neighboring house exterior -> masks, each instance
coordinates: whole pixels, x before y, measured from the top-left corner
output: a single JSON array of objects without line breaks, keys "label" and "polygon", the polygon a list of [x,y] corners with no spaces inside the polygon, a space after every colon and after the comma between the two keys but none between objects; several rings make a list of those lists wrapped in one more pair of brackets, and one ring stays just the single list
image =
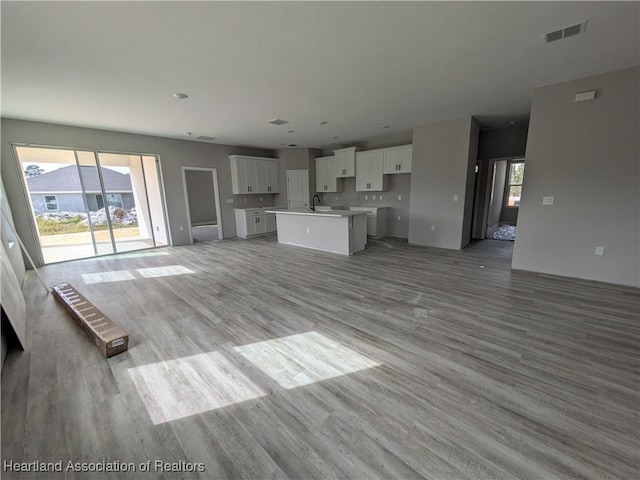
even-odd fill
[{"label": "neighboring house exterior", "polygon": [[105,188],[106,202],[103,195],[98,174],[97,168],[92,166],[81,166],[82,184],[76,165],[72,165],[32,177],[26,179],[33,207],[35,214],[58,212],[86,212],[82,194],[82,185],[86,194],[87,203],[90,211],[94,212],[103,208],[106,204],[128,210],[135,207],[134,198],[130,175],[117,172],[108,168],[101,168],[102,176]]}]

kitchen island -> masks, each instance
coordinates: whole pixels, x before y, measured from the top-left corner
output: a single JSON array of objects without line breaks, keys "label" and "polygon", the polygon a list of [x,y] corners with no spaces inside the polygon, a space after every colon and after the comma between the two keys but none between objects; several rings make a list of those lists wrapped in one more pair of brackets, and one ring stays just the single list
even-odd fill
[{"label": "kitchen island", "polygon": [[305,209],[287,209],[285,210],[268,210],[267,213],[275,213],[276,217],[278,241],[280,243],[345,255],[351,255],[365,248],[367,235],[366,228],[366,212],[362,211],[339,210],[313,211]]}]

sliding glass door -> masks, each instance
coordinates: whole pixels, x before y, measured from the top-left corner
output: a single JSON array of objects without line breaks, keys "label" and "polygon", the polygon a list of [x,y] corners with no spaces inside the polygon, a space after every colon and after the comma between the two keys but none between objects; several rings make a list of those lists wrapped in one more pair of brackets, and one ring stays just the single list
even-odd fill
[{"label": "sliding glass door", "polygon": [[168,244],[165,217],[161,192],[157,157],[129,154],[117,154],[94,151],[15,146],[15,151],[25,178],[26,193],[31,205],[44,263],[48,263],[149,248]]}]

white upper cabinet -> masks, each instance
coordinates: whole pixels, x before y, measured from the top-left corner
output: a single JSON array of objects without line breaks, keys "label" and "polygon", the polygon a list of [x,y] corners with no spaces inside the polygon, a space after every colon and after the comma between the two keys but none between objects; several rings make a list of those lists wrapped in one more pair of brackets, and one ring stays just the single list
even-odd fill
[{"label": "white upper cabinet", "polygon": [[384,149],[384,174],[390,174],[409,173],[411,172],[412,158],[412,145],[407,145],[403,146]]},{"label": "white upper cabinet", "polygon": [[236,155],[229,155],[232,180],[232,190],[233,194],[259,194],[278,193],[278,161],[274,159]]},{"label": "white upper cabinet", "polygon": [[354,177],[355,175],[355,167],[356,147],[350,147],[337,150],[334,150],[335,164],[335,170],[337,178]]},{"label": "white upper cabinet", "polygon": [[386,186],[384,180],[383,169],[384,171],[384,152],[379,150],[374,151],[362,152],[356,153],[356,191],[384,191]]},{"label": "white upper cabinet", "polygon": [[341,181],[338,181],[336,173],[336,159],[333,155],[328,157],[322,157],[316,158],[316,192],[320,193],[333,192],[337,192],[341,191]]}]

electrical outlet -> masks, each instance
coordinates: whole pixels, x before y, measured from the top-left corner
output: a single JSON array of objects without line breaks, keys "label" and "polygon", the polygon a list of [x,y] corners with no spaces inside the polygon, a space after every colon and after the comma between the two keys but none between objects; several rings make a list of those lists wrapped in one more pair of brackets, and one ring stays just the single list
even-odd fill
[{"label": "electrical outlet", "polygon": [[339,199],[338,198],[337,194],[335,197],[335,200]]},{"label": "electrical outlet", "polygon": [[401,201],[402,199],[402,195],[398,195],[397,197],[398,201]]},{"label": "electrical outlet", "polygon": [[179,226],[179,230],[182,231],[184,230],[184,227],[183,226]]},{"label": "electrical outlet", "polygon": [[552,196],[545,196],[547,197],[543,197],[542,204],[545,205],[553,205],[554,201],[554,197]]},{"label": "electrical outlet", "polygon": [[435,225],[431,225],[431,231],[435,231],[436,229]]},{"label": "electrical outlet", "polygon": [[453,194],[453,200],[454,202],[458,202],[459,200],[459,195],[455,194],[454,196]]},{"label": "electrical outlet", "polygon": [[604,247],[600,246],[597,246],[595,249],[595,255],[600,256],[604,255]]},{"label": "electrical outlet", "polygon": [[376,199],[376,195],[372,195],[372,199],[375,200]]},{"label": "electrical outlet", "polygon": [[263,197],[260,197],[260,202],[263,202]]},{"label": "electrical outlet", "polygon": [[306,233],[309,234],[310,232],[310,228],[306,228]]},{"label": "electrical outlet", "polygon": [[368,195],[365,195],[364,199],[365,197],[365,200],[368,200]]},{"label": "electrical outlet", "polygon": [[230,204],[234,203],[234,199],[232,198],[227,198],[226,201],[226,203]]},{"label": "electrical outlet", "polygon": [[401,221],[401,216],[397,216],[397,221]]},{"label": "electrical outlet", "polygon": [[379,199],[382,200],[383,200],[383,195],[379,195]]},{"label": "electrical outlet", "polygon": [[247,203],[248,199],[246,198],[244,198],[244,202]]}]

